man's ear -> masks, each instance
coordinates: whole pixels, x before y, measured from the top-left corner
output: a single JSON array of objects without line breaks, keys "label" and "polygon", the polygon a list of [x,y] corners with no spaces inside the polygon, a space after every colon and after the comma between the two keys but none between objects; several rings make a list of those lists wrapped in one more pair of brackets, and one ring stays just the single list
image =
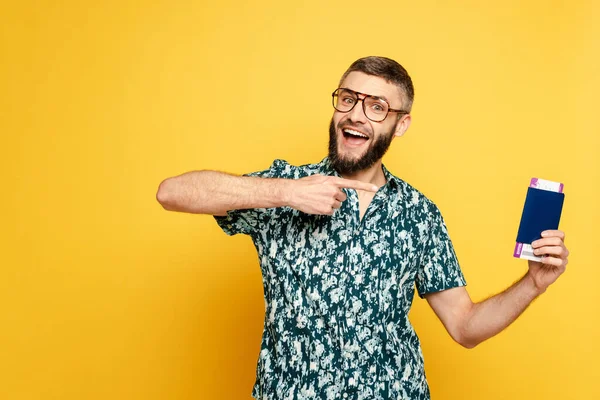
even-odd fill
[{"label": "man's ear", "polygon": [[401,115],[401,117],[397,124],[394,134],[395,137],[401,137],[408,129],[411,123],[411,115],[409,114],[404,114],[406,115]]}]

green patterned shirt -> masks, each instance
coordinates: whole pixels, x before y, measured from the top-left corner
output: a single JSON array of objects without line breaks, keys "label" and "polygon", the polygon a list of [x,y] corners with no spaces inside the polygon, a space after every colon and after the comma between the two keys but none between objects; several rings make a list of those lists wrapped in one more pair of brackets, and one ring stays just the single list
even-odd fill
[{"label": "green patterned shirt", "polygon": [[[394,399],[417,400],[430,398],[419,340],[408,318],[415,288],[420,296],[466,284],[440,211],[428,198],[382,167],[387,183],[379,189],[360,221],[357,192],[352,189],[343,189],[348,197],[333,215],[310,215],[289,207],[233,210],[223,217],[214,217],[228,235],[240,233],[250,235],[257,249],[262,273],[266,309],[263,334],[252,396],[257,399],[305,400],[314,399]],[[260,177],[296,179],[315,174],[339,176],[326,158],[318,164],[295,166],[276,159],[268,170],[248,175]]]}]

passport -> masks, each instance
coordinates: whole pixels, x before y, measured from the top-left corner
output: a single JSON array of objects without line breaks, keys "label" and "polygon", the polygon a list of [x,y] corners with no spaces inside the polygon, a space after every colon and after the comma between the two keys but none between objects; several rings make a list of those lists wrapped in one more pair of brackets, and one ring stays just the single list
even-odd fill
[{"label": "passport", "polygon": [[546,230],[556,230],[559,226],[565,195],[563,192],[564,186],[562,183],[545,180],[537,178],[532,178],[529,185],[526,196],[520,223],[518,229],[515,248],[513,256],[517,258],[521,258],[536,261],[541,261],[541,257],[534,255],[531,243],[536,240],[541,238],[541,233]]}]

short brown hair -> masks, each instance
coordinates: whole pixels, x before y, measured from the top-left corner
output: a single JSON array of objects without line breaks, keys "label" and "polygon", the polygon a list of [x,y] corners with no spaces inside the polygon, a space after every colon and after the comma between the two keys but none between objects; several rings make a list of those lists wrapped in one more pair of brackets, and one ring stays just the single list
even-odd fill
[{"label": "short brown hair", "polygon": [[348,69],[343,75],[340,81],[340,85],[345,80],[349,73],[356,71],[362,72],[366,74],[380,77],[391,83],[397,85],[401,90],[405,97],[405,103],[403,107],[404,110],[410,112],[414,98],[414,89],[412,81],[408,73],[404,67],[394,60],[384,57],[374,56],[370,56],[359,59],[352,63]]}]

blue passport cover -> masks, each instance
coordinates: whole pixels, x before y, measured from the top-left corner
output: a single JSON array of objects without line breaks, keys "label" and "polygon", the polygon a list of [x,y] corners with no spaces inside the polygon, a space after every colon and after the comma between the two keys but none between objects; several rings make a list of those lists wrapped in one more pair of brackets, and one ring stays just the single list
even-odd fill
[{"label": "blue passport cover", "polygon": [[553,230],[558,229],[564,201],[564,193],[561,193],[538,189],[530,187],[527,193],[517,237],[517,242],[530,244],[534,241],[541,238],[541,232],[545,230]]}]

